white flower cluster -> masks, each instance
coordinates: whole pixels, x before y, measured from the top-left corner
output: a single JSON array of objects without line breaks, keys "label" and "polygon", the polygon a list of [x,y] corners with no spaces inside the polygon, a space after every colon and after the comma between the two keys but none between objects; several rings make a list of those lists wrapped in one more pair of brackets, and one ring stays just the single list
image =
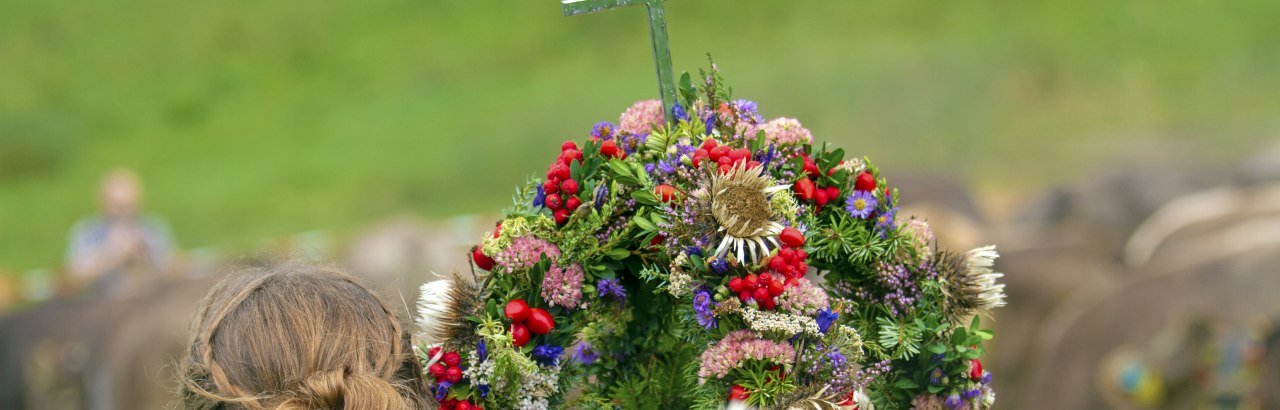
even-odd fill
[{"label": "white flower cluster", "polygon": [[680,298],[690,293],[693,287],[693,278],[683,270],[683,266],[687,261],[687,255],[682,252],[673,260],[670,269],[670,273],[668,276],[668,283],[667,290],[673,297]]},{"label": "white flower cluster", "polygon": [[558,390],[558,383],[560,367],[555,366],[546,369],[542,369],[527,375],[523,378],[523,382],[517,395],[521,399],[517,408],[526,409],[547,409],[549,405],[548,398]]},{"label": "white flower cluster", "polygon": [[469,356],[468,365],[462,374],[471,381],[469,382],[474,386],[491,384],[491,379],[494,369],[494,360],[487,360],[482,363],[477,363],[478,359],[477,351],[472,350]]},{"label": "white flower cluster", "polygon": [[775,332],[787,335],[794,335],[805,333],[815,336],[821,336],[818,324],[813,318],[797,315],[761,311],[751,308],[745,308],[741,310],[744,319],[750,324],[751,329],[760,332]]}]

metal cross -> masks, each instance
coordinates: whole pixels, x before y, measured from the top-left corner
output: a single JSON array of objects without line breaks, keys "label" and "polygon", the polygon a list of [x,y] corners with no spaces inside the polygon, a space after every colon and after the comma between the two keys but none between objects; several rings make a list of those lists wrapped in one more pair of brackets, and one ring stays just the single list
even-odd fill
[{"label": "metal cross", "polygon": [[664,117],[671,123],[674,119],[672,111],[676,95],[671,58],[666,29],[664,0],[562,0],[563,12],[565,16],[584,14],[635,5],[647,5],[653,52],[656,66],[659,89],[664,110]]}]

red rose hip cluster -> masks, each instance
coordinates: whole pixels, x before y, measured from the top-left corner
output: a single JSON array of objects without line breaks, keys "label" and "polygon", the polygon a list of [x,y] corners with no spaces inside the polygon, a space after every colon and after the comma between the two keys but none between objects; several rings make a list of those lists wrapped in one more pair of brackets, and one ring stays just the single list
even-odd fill
[{"label": "red rose hip cluster", "polygon": [[510,332],[513,338],[513,342],[516,347],[522,347],[528,343],[533,335],[544,335],[550,332],[555,326],[554,318],[546,310],[539,308],[530,308],[523,299],[515,299],[508,302],[504,309],[504,315],[511,320]]},{"label": "red rose hip cluster", "polygon": [[553,212],[554,218],[557,224],[562,224],[568,221],[570,213],[581,205],[581,201],[577,196],[579,185],[577,181],[572,179],[570,165],[575,161],[582,162],[584,156],[574,141],[565,141],[561,147],[562,151],[553,164],[549,166],[543,188],[545,194],[544,205]]},{"label": "red rose hip cluster", "polygon": [[750,150],[746,148],[734,149],[726,145],[721,145],[714,139],[708,137],[694,153],[692,160],[694,167],[699,167],[703,159],[708,159],[718,164],[718,168],[721,173],[727,173],[735,165],[741,162],[746,162],[746,168],[752,168],[760,165],[760,163],[752,159],[752,155]]}]

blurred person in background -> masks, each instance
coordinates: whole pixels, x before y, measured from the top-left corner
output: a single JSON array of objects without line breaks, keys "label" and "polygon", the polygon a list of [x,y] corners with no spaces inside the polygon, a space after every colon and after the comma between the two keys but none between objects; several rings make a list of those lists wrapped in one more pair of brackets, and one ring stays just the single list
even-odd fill
[{"label": "blurred person in background", "polygon": [[144,276],[171,271],[174,246],[168,225],[160,218],[139,213],[142,189],[139,179],[132,171],[122,168],[110,171],[103,178],[101,184],[101,214],[78,221],[71,230],[66,262],[73,289],[88,288],[90,292],[102,294],[118,294],[127,289],[129,284]]}]

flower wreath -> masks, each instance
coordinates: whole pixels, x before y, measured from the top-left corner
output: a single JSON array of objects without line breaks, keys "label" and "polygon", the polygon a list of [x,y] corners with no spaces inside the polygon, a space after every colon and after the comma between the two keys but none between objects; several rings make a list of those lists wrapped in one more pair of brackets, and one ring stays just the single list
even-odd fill
[{"label": "flower wreath", "polygon": [[980,327],[980,315],[1004,303],[1003,286],[991,268],[996,256],[993,246],[962,253],[936,249],[930,227],[920,219],[898,220],[898,196],[867,158],[846,158],[844,150],[814,144],[811,134],[793,118],[763,120],[754,101],[734,100],[714,64],[695,88],[687,72],[681,79],[673,123],[668,125],[658,100],[642,101],[623,112],[618,124],[598,122],[584,142],[566,141],[542,178],[533,179],[516,190],[514,206],[472,253],[472,275],[427,283],[421,291],[418,350],[441,408],[724,408],[726,404],[770,408],[988,408],[995,398],[979,359],[993,332]]}]

